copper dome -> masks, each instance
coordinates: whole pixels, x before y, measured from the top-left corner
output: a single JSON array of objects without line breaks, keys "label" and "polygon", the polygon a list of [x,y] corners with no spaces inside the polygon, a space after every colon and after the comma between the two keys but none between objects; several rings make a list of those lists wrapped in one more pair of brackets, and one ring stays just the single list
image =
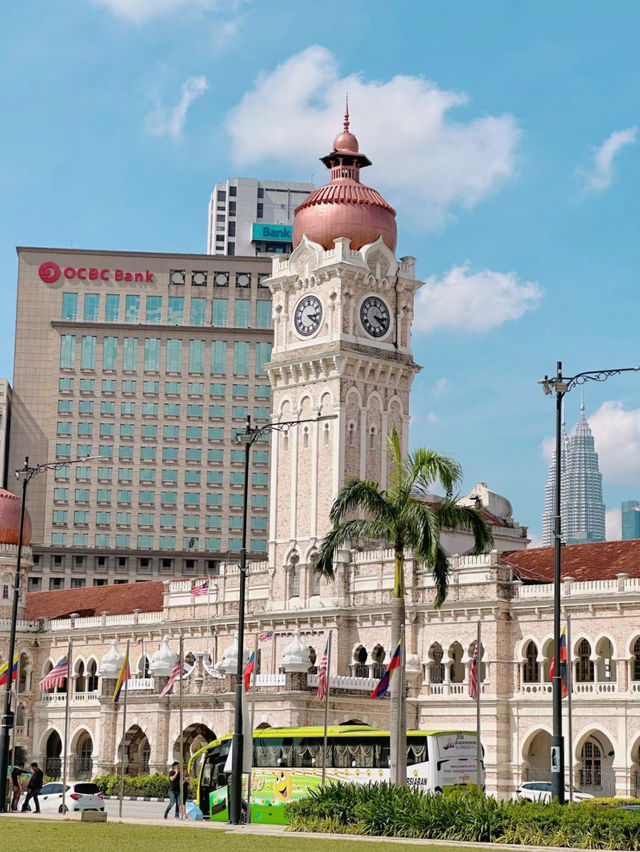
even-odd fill
[{"label": "copper dome", "polygon": [[[8,491],[0,488],[0,546],[5,545],[17,545],[19,540],[21,504],[20,498]],[[32,527],[31,520],[27,510],[25,513],[22,543],[25,547],[30,544]]]},{"label": "copper dome", "polygon": [[356,250],[381,237],[391,251],[395,251],[397,240],[397,229],[394,210],[377,191],[360,183],[359,176],[360,169],[371,164],[369,159],[359,152],[358,140],[349,130],[348,107],[345,115],[344,130],[335,138],[333,152],[320,159],[331,171],[331,181],[313,192],[296,208],[293,226],[293,244],[294,248],[301,242],[303,235],[327,249],[333,248],[335,239],[343,237],[349,238],[351,247]]}]

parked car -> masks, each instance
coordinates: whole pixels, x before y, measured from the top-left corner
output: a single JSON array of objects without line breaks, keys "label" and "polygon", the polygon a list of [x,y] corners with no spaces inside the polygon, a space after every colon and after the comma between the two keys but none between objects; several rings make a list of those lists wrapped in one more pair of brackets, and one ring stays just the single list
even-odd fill
[{"label": "parked car", "polygon": [[[551,782],[541,782],[530,781],[522,783],[516,792],[516,798],[522,798],[534,801],[539,801],[547,803],[551,802],[552,798],[552,786]],[[573,800],[577,802],[586,799],[595,798],[592,794],[582,792],[574,788],[573,793]],[[570,790],[568,785],[565,785],[565,800],[569,801]]]},{"label": "parked car", "polygon": [[[66,811],[79,811],[86,810],[101,811],[105,810],[104,796],[95,783],[86,781],[67,782],[66,803]],[[63,782],[49,782],[43,786],[39,795],[40,810],[44,813],[52,813],[63,812]]]}]

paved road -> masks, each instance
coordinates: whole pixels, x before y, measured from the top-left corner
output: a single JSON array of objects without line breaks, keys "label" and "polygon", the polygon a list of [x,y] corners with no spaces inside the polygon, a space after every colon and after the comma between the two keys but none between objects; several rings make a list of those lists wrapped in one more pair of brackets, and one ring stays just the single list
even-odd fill
[{"label": "paved road", "polygon": [[[126,798],[123,802],[123,817],[150,819],[162,819],[168,800],[166,802],[148,801],[127,801]],[[108,815],[117,816],[119,812],[119,803],[118,799],[110,799],[106,801],[106,808]]]}]

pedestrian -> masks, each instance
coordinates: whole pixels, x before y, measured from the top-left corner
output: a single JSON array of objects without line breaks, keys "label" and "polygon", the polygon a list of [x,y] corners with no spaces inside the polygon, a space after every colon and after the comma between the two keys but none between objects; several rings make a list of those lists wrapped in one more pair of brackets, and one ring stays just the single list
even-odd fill
[{"label": "pedestrian", "polygon": [[182,805],[181,814],[183,819],[186,819],[186,805],[189,795],[189,779],[185,778],[182,788]]},{"label": "pedestrian", "polygon": [[43,785],[43,773],[36,761],[31,764],[31,776],[27,785],[27,795],[22,807],[22,812],[27,811],[30,800],[33,799],[35,806],[35,812],[40,813],[39,801],[38,797]]},{"label": "pedestrian", "polygon": [[172,807],[175,805],[175,818],[179,819],[180,787],[180,770],[178,761],[174,761],[169,772],[169,803],[164,814],[164,819],[167,819]]},{"label": "pedestrian", "polygon": [[21,777],[24,771],[24,761],[19,761],[13,769],[10,776],[11,780],[12,794],[11,811],[17,811],[20,797],[22,793],[22,781]]}]

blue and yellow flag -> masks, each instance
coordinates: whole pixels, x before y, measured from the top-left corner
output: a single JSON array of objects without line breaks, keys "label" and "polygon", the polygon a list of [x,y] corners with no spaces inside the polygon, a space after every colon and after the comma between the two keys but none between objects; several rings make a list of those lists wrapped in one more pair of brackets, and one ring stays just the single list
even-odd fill
[{"label": "blue and yellow flag", "polygon": [[[4,664],[0,665],[0,686],[5,685],[8,680],[8,670],[9,664],[7,660]],[[19,654],[15,653],[11,670],[11,682],[14,682],[17,678]]]},{"label": "blue and yellow flag", "polygon": [[118,702],[122,688],[126,680],[130,678],[130,672],[129,667],[128,654],[125,654],[114,692],[113,697],[113,703],[115,707]]}]

